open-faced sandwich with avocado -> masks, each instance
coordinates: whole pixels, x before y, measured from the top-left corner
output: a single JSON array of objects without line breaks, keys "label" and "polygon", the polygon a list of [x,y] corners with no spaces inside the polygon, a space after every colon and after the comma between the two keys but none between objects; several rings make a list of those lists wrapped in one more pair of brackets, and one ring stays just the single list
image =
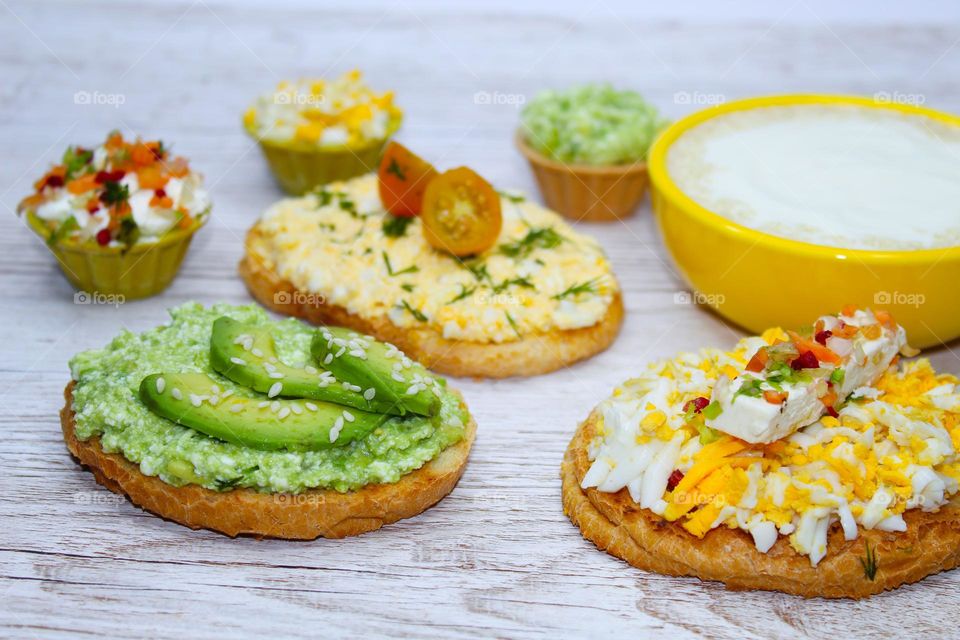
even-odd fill
[{"label": "open-faced sandwich with avocado", "polygon": [[149,511],[192,528],[208,528],[233,536],[243,534],[293,539],[334,538],[359,534],[422,512],[450,492],[463,472],[477,428],[459,394],[394,346],[344,328],[311,328],[296,320],[271,321],[260,307],[218,305],[208,308],[192,303],[173,309],[169,324],[138,334],[124,332],[103,349],[82,352],[71,360],[72,381],[66,388],[61,424],[69,451],[94,473],[97,481]]},{"label": "open-faced sandwich with avocado", "polygon": [[861,598],[960,565],[960,455],[960,387],[955,376],[936,373],[926,359],[902,362],[900,355],[917,355],[907,344],[904,330],[886,312],[847,308],[837,316],[824,316],[800,333],[776,329],[740,341],[730,353],[712,348],[651,364],[640,377],[626,382],[596,408],[573,437],[562,465],[564,510],[587,538],[606,551],[644,570],[724,582],[728,588],[776,590],[804,596]]},{"label": "open-faced sandwich with avocado", "polygon": [[453,375],[501,377],[545,373],[603,351],[617,335],[623,314],[619,286],[599,243],[575,231],[556,214],[517,195],[499,193],[477,173],[463,166],[441,173],[397,143],[389,143],[378,173],[330,184],[300,198],[282,200],[270,208],[249,232],[240,271],[254,297],[271,309],[319,324],[343,325],[393,343],[431,369]]}]

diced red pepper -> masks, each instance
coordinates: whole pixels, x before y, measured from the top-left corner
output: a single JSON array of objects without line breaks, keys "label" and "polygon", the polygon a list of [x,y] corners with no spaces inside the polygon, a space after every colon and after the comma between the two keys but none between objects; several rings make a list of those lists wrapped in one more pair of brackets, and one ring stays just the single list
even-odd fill
[{"label": "diced red pepper", "polygon": [[827,413],[832,417],[836,418],[840,416],[839,415],[837,411],[831,406],[827,406],[826,409]]},{"label": "diced red pepper", "polygon": [[110,242],[111,238],[111,233],[108,228],[104,228],[97,232],[96,236],[96,240],[98,244],[102,246],[106,246]]},{"label": "diced red pepper", "polygon": [[95,180],[97,184],[103,184],[107,182],[115,182],[119,181],[124,177],[126,172],[122,170],[117,170],[113,171],[100,171],[96,173]]},{"label": "diced red pepper", "polygon": [[791,361],[790,365],[795,370],[814,368],[819,368],[819,361],[812,351],[806,351],[801,353],[798,357]]},{"label": "diced red pepper", "polygon": [[826,341],[833,335],[831,330],[824,330],[818,331],[815,335],[815,340],[822,345],[826,346]]},{"label": "diced red pepper", "polygon": [[667,486],[667,491],[673,491],[676,487],[682,480],[684,478],[684,474],[678,469],[674,469],[668,479]]},{"label": "diced red pepper", "polygon": [[709,398],[702,397],[698,397],[689,401],[685,404],[683,408],[685,412],[689,412],[692,408],[695,413],[700,413],[704,408],[710,404]]},{"label": "diced red pepper", "polygon": [[47,187],[56,188],[64,186],[64,180],[63,176],[55,175],[48,175],[43,181],[42,185],[39,190]]}]

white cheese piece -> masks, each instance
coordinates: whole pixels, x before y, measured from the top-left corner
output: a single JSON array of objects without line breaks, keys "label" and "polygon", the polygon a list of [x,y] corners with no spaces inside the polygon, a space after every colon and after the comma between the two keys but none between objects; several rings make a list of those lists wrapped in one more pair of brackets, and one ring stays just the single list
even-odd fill
[{"label": "white cheese piece", "polygon": [[[827,375],[821,374],[808,383],[782,386],[788,395],[782,404],[769,403],[763,398],[735,394],[745,383],[763,376],[745,373],[732,380],[726,375],[719,376],[711,398],[720,405],[721,412],[717,417],[706,421],[708,426],[751,443],[769,443],[781,439],[819,419],[827,411],[820,398],[826,390],[824,385]],[[838,365],[844,369],[844,381],[835,389],[840,403],[854,391],[873,384],[890,365],[894,358],[906,344],[905,331],[898,326],[895,332],[885,328],[879,338],[870,341],[860,336],[855,339],[852,353]],[[832,365],[821,363],[824,369],[833,369]]]},{"label": "white cheese piece", "polygon": [[154,195],[153,191],[141,190],[131,194],[128,200],[134,220],[138,226],[142,235],[148,237],[162,235],[176,224],[176,215],[173,211],[161,209],[150,206],[150,202]]},{"label": "white cheese piece", "polygon": [[785,386],[789,398],[781,404],[773,404],[760,397],[741,395],[734,398],[736,392],[748,377],[743,376],[737,381],[732,381],[723,374],[718,380],[713,392],[713,400],[720,403],[722,411],[715,419],[705,421],[708,426],[751,443],[768,443],[784,438],[799,428],[815,421],[822,415],[824,408],[814,390],[814,384]]},{"label": "white cheese piece", "polygon": [[885,329],[880,337],[874,340],[855,340],[853,351],[842,365],[844,369],[844,381],[836,391],[840,400],[844,399],[856,389],[872,385],[890,365],[894,358],[906,344],[905,330],[898,326],[895,332]]},{"label": "white cheese piece", "polygon": [[35,214],[39,219],[48,220],[64,221],[71,215],[73,208],[68,197],[61,197],[45,202],[36,208]]}]

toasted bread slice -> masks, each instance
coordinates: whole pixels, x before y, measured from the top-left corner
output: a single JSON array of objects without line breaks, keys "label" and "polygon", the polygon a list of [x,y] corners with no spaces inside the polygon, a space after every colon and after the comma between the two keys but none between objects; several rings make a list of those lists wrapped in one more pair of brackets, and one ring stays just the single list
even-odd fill
[{"label": "toasted bread slice", "polygon": [[410,357],[432,370],[447,375],[497,378],[538,375],[552,371],[590,357],[606,349],[618,334],[624,314],[622,300],[618,292],[604,318],[594,326],[571,330],[558,330],[525,336],[522,340],[506,343],[483,343],[447,339],[436,329],[398,327],[388,317],[366,318],[352,313],[340,306],[325,303],[315,295],[299,291],[276,273],[264,249],[264,238],[255,224],[247,234],[246,253],[239,266],[239,272],[254,298],[266,307],[279,313],[302,318],[313,324],[345,326],[395,345]]},{"label": "toasted bread slice", "polygon": [[808,597],[847,598],[857,599],[920,580],[926,576],[960,566],[960,503],[956,499],[933,514],[912,509],[904,514],[908,531],[897,533],[861,529],[858,538],[847,542],[837,524],[829,534],[827,556],[814,568],[809,559],[795,551],[782,536],[766,554],[757,550],[750,535],[743,531],[722,527],[711,530],[700,540],[677,524],[664,520],[633,502],[626,488],[614,494],[581,488],[581,481],[591,465],[586,449],[596,432],[598,414],[594,412],[579,428],[566,451],[561,471],[563,508],[566,514],[597,547],[639,568],[673,576],[695,576],[701,579],[723,582],[730,590],[772,590]]},{"label": "toasted bread slice", "polygon": [[118,453],[104,453],[97,436],[82,442],[76,438],[72,399],[73,381],[65,389],[66,404],[61,412],[61,424],[67,448],[81,463],[92,471],[97,482],[114,492],[125,495],[137,506],[163,517],[194,529],[206,528],[234,537],[238,535],[291,539],[340,538],[372,531],[401,519],[417,515],[436,503],[452,490],[463,473],[476,432],[476,425],[472,418],[461,441],[443,451],[423,467],[404,476],[397,483],[373,485],[347,493],[316,489],[296,494],[271,494],[245,489],[217,492],[195,485],[175,487],[156,477],[143,475],[137,466]]}]

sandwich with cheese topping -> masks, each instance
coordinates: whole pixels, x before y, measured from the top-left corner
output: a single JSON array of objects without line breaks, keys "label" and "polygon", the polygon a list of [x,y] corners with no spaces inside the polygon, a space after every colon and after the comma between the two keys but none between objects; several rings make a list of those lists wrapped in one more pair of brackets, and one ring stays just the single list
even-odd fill
[{"label": "sandwich with cheese topping", "polygon": [[481,177],[465,166],[441,173],[400,145],[390,143],[378,173],[327,185],[302,197],[285,199],[273,205],[249,231],[240,272],[253,296],[272,310],[322,324],[346,326],[393,343],[432,370],[451,375],[499,378],[546,373],[605,350],[618,333],[623,314],[619,285],[598,242],[576,231],[558,215],[516,194],[497,192]]},{"label": "sandwich with cheese topping", "polygon": [[861,598],[960,565],[960,454],[960,381],[953,375],[936,373],[927,360],[901,360],[917,353],[909,347],[903,330],[887,312],[847,307],[837,316],[824,316],[801,332],[768,329],[763,335],[742,339],[731,352],[707,349],[651,364],[640,376],[621,385],[581,425],[568,448],[562,467],[564,512],[596,546],[645,570],[724,582],[728,588],[775,590],[805,596]]}]

